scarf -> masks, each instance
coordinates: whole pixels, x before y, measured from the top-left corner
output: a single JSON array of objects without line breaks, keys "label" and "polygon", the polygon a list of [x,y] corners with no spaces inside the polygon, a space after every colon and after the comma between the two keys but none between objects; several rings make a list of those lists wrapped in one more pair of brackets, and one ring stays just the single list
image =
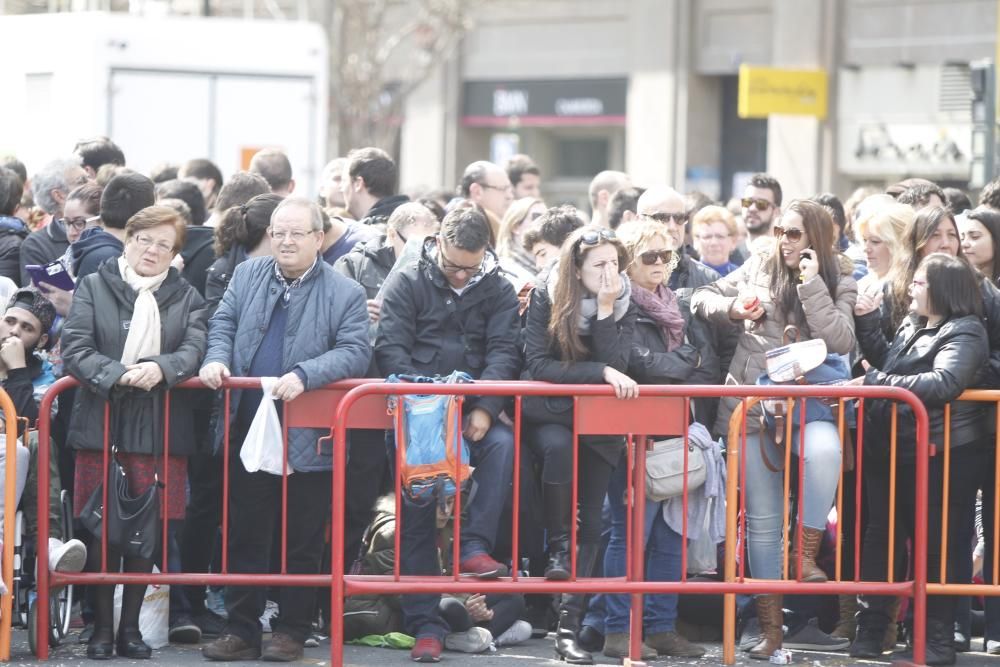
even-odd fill
[{"label": "scarf", "polygon": [[[598,306],[596,296],[587,295],[581,299],[578,334],[583,337],[590,334],[592,322],[597,318]],[[631,302],[631,285],[630,281],[625,273],[621,273],[620,277],[622,285],[621,290],[613,305],[613,315],[615,322],[620,321],[627,312]],[[555,288],[558,281],[559,265],[558,260],[550,269],[547,292],[551,302],[554,298]]]},{"label": "scarf", "polygon": [[120,276],[136,293],[133,313],[120,362],[127,366],[134,364],[141,359],[159,355],[161,351],[161,322],[159,308],[154,293],[163,283],[169,272],[169,268],[160,274],[147,277],[138,275],[127,262],[123,256],[117,259]]},{"label": "scarf", "polygon": [[663,333],[668,351],[672,351],[684,342],[684,333],[685,321],[679,307],[676,294],[663,284],[658,285],[654,292],[633,283],[631,297],[633,302],[645,312],[660,328]]}]

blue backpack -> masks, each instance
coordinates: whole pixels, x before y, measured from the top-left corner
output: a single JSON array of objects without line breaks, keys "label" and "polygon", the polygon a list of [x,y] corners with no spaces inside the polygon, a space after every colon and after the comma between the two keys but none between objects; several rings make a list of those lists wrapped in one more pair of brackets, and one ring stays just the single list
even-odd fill
[{"label": "blue backpack", "polygon": [[[462,417],[457,396],[411,394],[389,397],[388,402],[390,412],[394,415],[396,447],[400,449],[400,474],[402,487],[411,499],[423,501],[434,498],[443,505],[470,477],[469,448],[462,434]],[[406,375],[390,375],[386,382],[442,383],[453,384],[474,382],[468,373],[456,371],[444,378]],[[459,473],[456,485],[456,469]]]}]

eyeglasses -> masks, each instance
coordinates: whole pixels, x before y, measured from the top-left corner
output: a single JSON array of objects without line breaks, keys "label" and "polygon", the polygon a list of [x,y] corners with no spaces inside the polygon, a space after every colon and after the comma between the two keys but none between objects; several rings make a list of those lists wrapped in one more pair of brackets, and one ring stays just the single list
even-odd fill
[{"label": "eyeglasses", "polygon": [[134,237],[135,244],[144,251],[154,247],[158,253],[172,253],[174,249],[173,245],[164,241],[158,241],[154,242],[153,238],[145,235],[138,235]]},{"label": "eyeglasses", "polygon": [[506,193],[510,193],[512,194],[514,190],[512,185],[500,186],[493,185],[485,183],[480,184],[481,188],[491,189]]},{"label": "eyeglasses", "polygon": [[764,211],[773,206],[772,202],[761,198],[756,198],[746,197],[741,199],[741,204],[744,209],[749,209],[754,206],[759,211]]},{"label": "eyeglasses", "polygon": [[596,246],[606,241],[614,240],[617,238],[614,230],[608,229],[602,229],[600,230],[589,230],[583,233],[577,240],[573,249],[574,258],[578,263],[580,260],[580,248],[585,246],[590,247]]},{"label": "eyeglasses", "polygon": [[62,223],[64,227],[71,228],[78,231],[84,230],[88,222],[89,218],[77,217],[75,218],[63,218]]},{"label": "eyeglasses", "polygon": [[464,272],[465,273],[475,275],[482,269],[483,263],[481,262],[475,266],[465,266],[456,264],[450,261],[446,256],[444,252],[442,242],[439,242],[438,252],[440,259],[440,267],[443,272],[447,274],[452,275]]},{"label": "eyeglasses", "polygon": [[922,288],[927,286],[927,281],[923,280],[913,279],[911,282],[911,288],[918,287]]},{"label": "eyeglasses", "polygon": [[89,217],[85,219],[86,224],[90,225],[91,224],[96,224],[100,222],[101,218],[100,214]]},{"label": "eyeglasses", "polygon": [[639,254],[637,259],[641,260],[642,264],[649,266],[655,265],[659,261],[666,265],[669,264],[674,252],[670,250],[651,250]]},{"label": "eyeglasses", "polygon": [[298,230],[289,231],[269,229],[268,232],[269,236],[273,239],[280,242],[289,239],[296,243],[300,242],[311,234],[316,233],[312,231],[306,232]]},{"label": "eyeglasses", "polygon": [[690,215],[686,212],[672,213],[659,212],[655,213],[645,213],[640,216],[664,224],[671,222],[678,225],[685,225],[689,219]]},{"label": "eyeglasses", "polygon": [[779,239],[784,236],[793,243],[798,242],[802,239],[805,230],[794,228],[786,228],[776,225],[773,228],[774,236]]}]

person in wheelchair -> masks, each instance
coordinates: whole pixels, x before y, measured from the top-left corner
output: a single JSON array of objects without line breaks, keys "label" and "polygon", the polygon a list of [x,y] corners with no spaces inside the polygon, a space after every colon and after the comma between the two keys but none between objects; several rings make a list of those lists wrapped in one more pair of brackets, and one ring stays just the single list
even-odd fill
[{"label": "person in wheelchair", "polygon": [[[11,399],[18,417],[18,432],[15,503],[19,505],[34,462],[37,446],[37,434],[33,429],[37,423],[41,398],[55,379],[49,362],[40,355],[49,342],[49,334],[56,316],[55,308],[49,299],[33,288],[20,288],[12,296],[0,321],[0,385]],[[86,562],[86,549],[81,541],[74,539],[64,543],[56,535],[60,530],[59,512],[61,487],[56,456],[51,456],[50,508],[56,518],[50,524],[53,536],[49,540],[49,566],[52,571],[79,572]],[[3,524],[5,447],[0,446],[0,531]],[[37,512],[33,512],[34,503],[25,503],[33,506],[26,509],[30,535],[37,531]]]}]

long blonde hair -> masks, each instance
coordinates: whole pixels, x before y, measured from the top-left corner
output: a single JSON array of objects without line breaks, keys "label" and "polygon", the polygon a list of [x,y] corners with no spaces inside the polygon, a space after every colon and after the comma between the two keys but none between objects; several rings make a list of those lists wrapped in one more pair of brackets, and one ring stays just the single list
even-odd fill
[{"label": "long blonde hair", "polygon": [[526,219],[532,207],[538,204],[545,205],[542,200],[531,197],[526,197],[513,201],[500,223],[496,245],[497,255],[502,258],[508,256],[515,251],[514,238],[515,231]]}]

